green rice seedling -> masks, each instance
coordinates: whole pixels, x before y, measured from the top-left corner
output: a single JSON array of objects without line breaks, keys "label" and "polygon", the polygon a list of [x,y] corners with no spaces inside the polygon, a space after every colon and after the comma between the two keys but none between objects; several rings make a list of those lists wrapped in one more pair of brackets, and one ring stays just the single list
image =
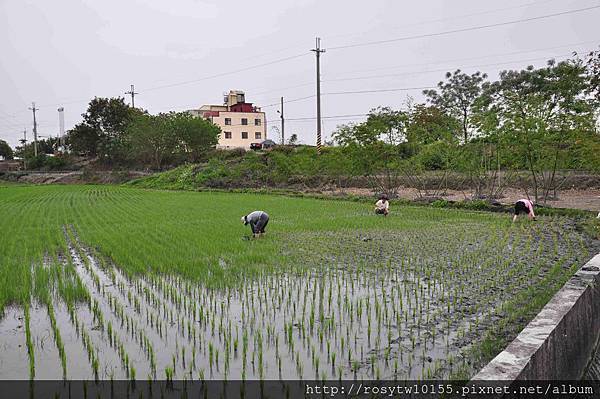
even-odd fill
[{"label": "green rice seedling", "polygon": [[30,308],[27,302],[24,307],[25,328],[26,336],[27,354],[28,352],[29,365],[30,379],[33,380],[35,376],[35,357],[33,344],[31,336],[30,315]]},{"label": "green rice seedling", "polygon": [[58,350],[61,362],[61,366],[63,371],[63,379],[67,379],[67,372],[66,355],[63,342],[62,343],[62,338],[56,322],[56,318],[54,312],[54,308],[50,302],[47,306],[48,313],[50,320],[56,346]]},{"label": "green rice seedling", "polygon": [[209,365],[212,373],[213,362],[214,350],[214,346],[213,348],[212,342],[210,342],[208,347],[209,349]]},{"label": "green rice seedling", "polygon": [[168,367],[167,366],[164,370],[165,374],[165,379],[168,381],[172,381],[173,379],[174,374],[174,370],[172,368]]}]

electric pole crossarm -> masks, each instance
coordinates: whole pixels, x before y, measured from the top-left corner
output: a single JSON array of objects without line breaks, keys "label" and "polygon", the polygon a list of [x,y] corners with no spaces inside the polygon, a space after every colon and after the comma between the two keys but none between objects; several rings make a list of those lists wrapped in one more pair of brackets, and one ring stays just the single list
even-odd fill
[{"label": "electric pole crossarm", "polygon": [[134,108],[135,108],[134,98],[136,94],[140,94],[136,92],[135,93],[134,86],[132,83],[130,90],[130,91],[123,93],[131,95],[131,107]]}]

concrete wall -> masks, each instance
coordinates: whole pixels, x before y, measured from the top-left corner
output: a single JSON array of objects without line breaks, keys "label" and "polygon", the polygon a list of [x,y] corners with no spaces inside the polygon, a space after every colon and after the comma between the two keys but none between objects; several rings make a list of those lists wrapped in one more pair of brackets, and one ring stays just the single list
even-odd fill
[{"label": "concrete wall", "polygon": [[600,254],[598,254],[578,271],[562,288],[506,349],[483,368],[472,380],[575,380],[581,378],[600,336]]}]

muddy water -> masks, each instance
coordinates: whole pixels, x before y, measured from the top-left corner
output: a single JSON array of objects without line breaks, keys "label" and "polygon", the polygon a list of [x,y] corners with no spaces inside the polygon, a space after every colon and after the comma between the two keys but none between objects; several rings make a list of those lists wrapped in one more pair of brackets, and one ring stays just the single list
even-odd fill
[{"label": "muddy water", "polygon": [[[77,380],[92,379],[94,375],[87,359],[87,354],[82,344],[79,333],[70,317],[66,306],[60,302],[56,302],[54,309],[56,322],[59,327],[62,340],[64,347],[66,358],[66,378]],[[80,315],[79,320],[85,319],[84,313],[87,309],[80,305],[76,307],[76,312]]]},{"label": "muddy water", "polygon": [[18,380],[25,379],[29,379],[29,361],[27,352],[25,328],[25,322],[23,310],[12,307],[8,307],[5,311],[4,317],[0,321],[0,378],[5,379]]},{"label": "muddy water", "polygon": [[47,307],[34,303],[30,310],[30,322],[31,334],[35,356],[35,379],[61,379],[63,375],[59,353],[54,338],[53,332],[48,314]]}]

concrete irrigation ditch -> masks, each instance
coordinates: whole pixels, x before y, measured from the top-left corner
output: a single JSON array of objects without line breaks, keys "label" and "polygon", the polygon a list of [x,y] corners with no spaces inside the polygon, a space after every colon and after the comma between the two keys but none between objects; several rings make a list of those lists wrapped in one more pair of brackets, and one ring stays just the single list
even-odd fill
[{"label": "concrete irrigation ditch", "polygon": [[596,379],[600,377],[597,373],[599,359],[594,357],[600,343],[600,253],[583,266],[563,287],[505,350],[499,354],[476,375],[472,380],[574,380],[584,378]]}]

